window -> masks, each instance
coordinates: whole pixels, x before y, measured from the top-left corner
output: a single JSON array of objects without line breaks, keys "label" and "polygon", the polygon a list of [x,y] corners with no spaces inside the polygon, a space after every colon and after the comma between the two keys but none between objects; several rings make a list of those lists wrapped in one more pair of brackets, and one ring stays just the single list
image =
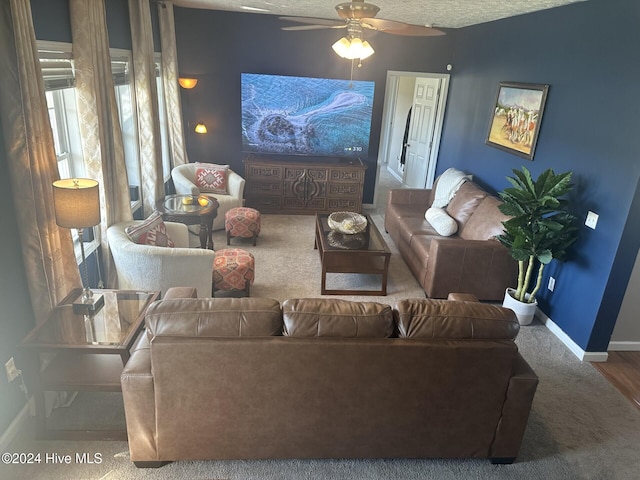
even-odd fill
[{"label": "window", "polygon": [[[60,178],[84,177],[86,173],[83,158],[75,91],[75,79],[71,44],[53,42],[37,41],[39,59],[45,87],[45,94],[49,119],[51,127]],[[85,251],[88,256],[98,248],[99,240],[92,235],[85,238]],[[81,264],[81,253],[78,234],[76,229],[71,229],[77,264]],[[90,230],[95,233],[95,229]]]},{"label": "window", "polygon": [[[38,52],[45,85],[47,105],[54,141],[59,173],[62,178],[80,177],[85,175],[76,99],[74,68],[72,56],[72,45],[67,43],[38,41]],[[138,127],[135,94],[131,75],[132,67],[132,52],[127,50],[110,49],[111,63],[116,102],[122,135],[125,161],[132,202],[131,206],[133,211],[141,207],[141,171],[138,138]],[[168,131],[160,64],[161,60],[159,52],[155,57],[155,74],[158,93],[159,115],[163,164],[163,177],[165,182],[169,180],[171,166],[168,139]]]},{"label": "window", "polygon": [[38,53],[45,86],[45,92],[50,123],[52,128],[55,151],[57,156],[59,173],[61,178],[82,177],[85,171],[83,160],[75,95],[75,82],[71,52],[71,45],[57,42],[38,42]]},{"label": "window", "polygon": [[130,74],[132,62],[132,55],[130,51],[115,49],[110,49],[111,57],[111,66],[114,84],[116,101],[122,134],[125,161],[129,186],[131,194],[132,210],[138,209],[141,204],[141,174],[138,141],[138,135],[135,96]]},{"label": "window", "polygon": [[161,53],[155,53],[155,72],[158,100],[158,107],[161,142],[161,149],[163,168],[163,178],[165,183],[170,180],[172,163],[169,145],[169,141],[168,124],[166,110],[163,79],[162,72]]}]

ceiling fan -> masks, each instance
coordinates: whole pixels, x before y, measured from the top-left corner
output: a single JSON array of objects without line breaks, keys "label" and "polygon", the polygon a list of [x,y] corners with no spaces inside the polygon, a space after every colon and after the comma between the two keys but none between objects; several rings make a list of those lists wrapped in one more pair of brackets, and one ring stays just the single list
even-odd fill
[{"label": "ceiling fan", "polygon": [[334,20],[304,17],[279,17],[283,20],[307,24],[306,25],[282,27],[282,30],[295,31],[306,30],[347,28],[349,35],[360,39],[363,29],[368,29],[396,35],[413,36],[432,36],[445,35],[443,31],[430,27],[405,23],[397,21],[374,18],[380,10],[378,6],[368,3],[363,0],[352,0],[351,2],[339,3],[335,8],[341,20]]}]

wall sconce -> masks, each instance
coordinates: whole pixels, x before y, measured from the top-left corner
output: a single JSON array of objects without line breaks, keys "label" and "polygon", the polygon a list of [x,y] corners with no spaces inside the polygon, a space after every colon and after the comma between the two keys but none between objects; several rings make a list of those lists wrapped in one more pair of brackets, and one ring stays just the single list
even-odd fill
[{"label": "wall sconce", "polygon": [[202,134],[206,134],[207,132],[207,128],[204,123],[200,122],[198,122],[195,127],[194,129],[195,133]]},{"label": "wall sconce", "polygon": [[181,77],[178,79],[179,85],[183,88],[187,89],[191,89],[193,88],[197,85],[198,81],[198,79],[194,78]]}]

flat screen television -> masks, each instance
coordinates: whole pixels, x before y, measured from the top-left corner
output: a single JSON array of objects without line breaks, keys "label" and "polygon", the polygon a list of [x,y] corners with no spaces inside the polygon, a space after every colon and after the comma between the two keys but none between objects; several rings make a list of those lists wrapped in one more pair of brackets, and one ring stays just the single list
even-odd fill
[{"label": "flat screen television", "polygon": [[366,157],[368,152],[375,82],[244,73],[241,76],[242,144],[244,152],[272,154],[303,155],[318,157]]}]

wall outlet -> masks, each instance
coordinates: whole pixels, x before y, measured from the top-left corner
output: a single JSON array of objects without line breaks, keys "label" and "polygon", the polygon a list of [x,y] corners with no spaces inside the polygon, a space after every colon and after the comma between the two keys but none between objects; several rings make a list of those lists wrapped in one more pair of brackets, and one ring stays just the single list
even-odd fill
[{"label": "wall outlet", "polygon": [[586,218],[585,223],[586,226],[595,230],[599,217],[599,215],[591,211],[589,211]]},{"label": "wall outlet", "polygon": [[548,282],[548,290],[552,292],[554,291],[555,285],[555,278],[552,276],[550,276]]},{"label": "wall outlet", "polygon": [[20,375],[20,371],[16,368],[13,357],[11,357],[5,364],[5,368],[7,375],[8,382],[11,382]]}]

